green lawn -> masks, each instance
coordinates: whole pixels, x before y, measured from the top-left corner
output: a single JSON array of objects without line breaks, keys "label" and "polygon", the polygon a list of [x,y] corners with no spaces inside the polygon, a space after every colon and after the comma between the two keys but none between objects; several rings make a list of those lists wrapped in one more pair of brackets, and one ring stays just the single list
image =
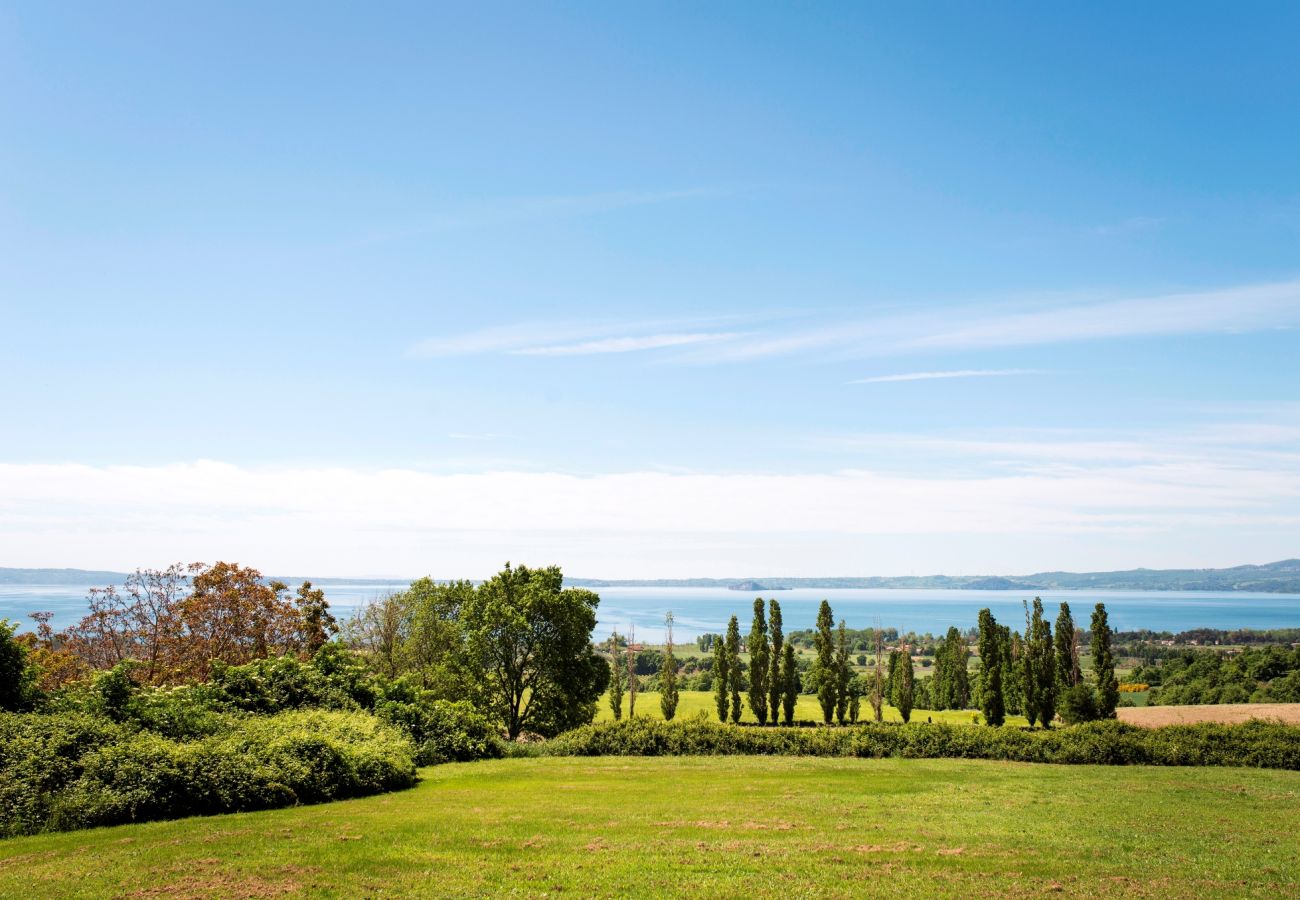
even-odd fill
[{"label": "green lawn", "polygon": [[[713,692],[693,691],[681,691],[676,718],[683,719],[694,717],[703,710],[712,722],[718,720]],[[911,717],[913,722],[924,722],[931,718],[936,723],[961,724],[973,724],[974,711],[947,710],[943,711],[914,710]],[[640,692],[637,696],[636,716],[662,720],[659,692]],[[794,719],[820,722],[823,718],[821,708],[815,695],[802,695],[798,697]],[[596,721],[611,721],[613,717],[606,693],[598,705]],[[748,695],[742,694],[742,721],[751,722],[757,721],[748,707]],[[860,721],[868,721],[874,716],[870,704],[864,699],[861,704]],[[883,712],[885,721],[902,721],[896,709],[886,705]],[[1008,725],[1028,726],[1028,721],[1022,716],[1007,716]],[[628,699],[625,694],[623,710],[624,718],[628,715]]]},{"label": "green lawn", "polygon": [[22,838],[0,842],[0,895],[8,897],[149,895],[252,896],[292,893],[346,897],[390,895],[755,896],[955,896],[1040,894],[1184,897],[1293,895],[1300,871],[1300,772],[1239,769],[1052,766],[956,760],[865,760],[749,757],[608,759],[523,759],[451,765],[424,770],[422,783],[406,792],[320,806]]}]

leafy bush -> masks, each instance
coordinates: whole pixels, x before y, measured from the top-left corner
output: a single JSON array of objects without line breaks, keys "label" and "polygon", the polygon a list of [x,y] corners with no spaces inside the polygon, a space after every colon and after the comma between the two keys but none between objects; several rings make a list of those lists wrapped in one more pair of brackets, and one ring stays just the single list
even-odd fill
[{"label": "leafy bush", "polygon": [[411,742],[399,731],[364,713],[315,710],[289,712],[266,717],[225,716],[218,731],[195,740],[178,740],[88,714],[0,715],[0,835],[7,835],[309,803],[395,790],[415,783],[415,766]]},{"label": "leafy bush", "polygon": [[417,765],[428,765],[451,761],[469,761],[484,758],[499,758],[504,754],[503,741],[489,720],[470,703],[434,699],[427,691],[413,697],[381,700],[376,706],[376,715],[384,721],[403,729],[415,743]]},{"label": "leafy bush", "polygon": [[1077,764],[1208,765],[1300,769],[1300,727],[1254,722],[1238,725],[1180,725],[1148,730],[1112,721],[1093,722],[1072,727],[1034,731],[1010,728],[984,728],[944,725],[873,723],[855,728],[748,728],[701,721],[665,722],[641,719],[581,727],[542,746],[544,754],[566,756],[631,755],[635,756],[708,755],[785,755],[926,758],[960,758]]}]

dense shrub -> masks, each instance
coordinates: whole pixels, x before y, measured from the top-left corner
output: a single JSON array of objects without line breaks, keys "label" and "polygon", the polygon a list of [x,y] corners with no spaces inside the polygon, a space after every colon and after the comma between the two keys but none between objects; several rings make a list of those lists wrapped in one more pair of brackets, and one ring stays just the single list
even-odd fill
[{"label": "dense shrub", "polygon": [[417,765],[428,765],[452,761],[469,761],[484,758],[500,758],[503,754],[503,741],[492,723],[470,703],[433,699],[426,691],[411,698],[381,700],[376,706],[376,714],[383,720],[404,730],[415,741]]},{"label": "dense shrub", "polygon": [[0,836],[306,803],[382,792],[408,786],[416,780],[412,744],[402,732],[363,713],[314,710],[288,712],[272,716],[225,716],[218,731],[195,740],[178,740],[88,714],[0,715]]},{"label": "dense shrub", "polygon": [[855,728],[747,728],[700,721],[667,723],[642,719],[616,723],[603,723],[573,730],[546,744],[541,751],[549,755],[598,756],[738,755],[747,754],[924,758],[961,758],[1078,764],[1213,765],[1300,769],[1300,727],[1254,722],[1238,725],[1187,725],[1145,729],[1112,721],[1094,722],[1067,728],[1033,731],[1021,729],[916,724],[908,725],[872,723]]}]

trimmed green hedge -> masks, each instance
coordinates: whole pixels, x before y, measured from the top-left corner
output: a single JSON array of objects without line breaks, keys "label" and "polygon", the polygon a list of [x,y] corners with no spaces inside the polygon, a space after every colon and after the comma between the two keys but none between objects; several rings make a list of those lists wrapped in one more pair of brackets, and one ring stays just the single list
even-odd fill
[{"label": "trimmed green hedge", "polygon": [[364,713],[318,710],[305,710],[258,717],[224,716],[219,731],[193,740],[178,740],[88,714],[0,714],[0,836],[309,803],[377,793],[411,786],[417,777],[412,744],[402,732]]},{"label": "trimmed green hedge", "polygon": [[1300,770],[1300,727],[1254,722],[1237,725],[1185,725],[1146,729],[1110,721],[1046,730],[923,724],[870,724],[849,728],[751,728],[705,722],[669,722],[642,719],[588,726],[570,731],[541,746],[538,753],[563,756],[792,755],[882,758],[961,758],[1068,764],[1243,766]]}]

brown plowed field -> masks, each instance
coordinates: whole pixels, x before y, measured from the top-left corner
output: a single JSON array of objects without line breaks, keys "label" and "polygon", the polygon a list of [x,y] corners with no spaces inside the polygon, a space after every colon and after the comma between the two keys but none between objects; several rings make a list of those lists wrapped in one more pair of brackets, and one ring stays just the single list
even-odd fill
[{"label": "brown plowed field", "polygon": [[1288,724],[1300,724],[1300,703],[1290,704],[1240,704],[1132,707],[1116,710],[1120,720],[1132,724],[1148,727],[1176,724],[1191,724],[1204,722],[1219,723],[1240,723],[1250,719],[1279,720]]}]

